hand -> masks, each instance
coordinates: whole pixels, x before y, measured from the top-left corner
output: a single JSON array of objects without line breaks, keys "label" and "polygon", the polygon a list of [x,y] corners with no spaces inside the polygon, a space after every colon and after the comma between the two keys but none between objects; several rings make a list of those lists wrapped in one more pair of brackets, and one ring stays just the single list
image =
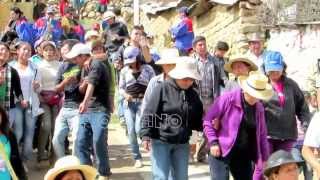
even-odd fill
[{"label": "hand", "polygon": [[219,145],[214,145],[210,147],[210,154],[215,157],[220,157],[221,155],[221,150]]},{"label": "hand", "polygon": [[40,87],[40,83],[37,81],[32,81],[32,86],[34,90],[38,89]]},{"label": "hand", "polygon": [[151,141],[149,140],[145,140],[143,141],[142,142],[143,147],[148,153],[151,149]]},{"label": "hand", "polygon": [[86,112],[88,108],[88,103],[86,102],[81,102],[79,106],[79,113],[81,114]]},{"label": "hand", "polygon": [[71,76],[69,77],[68,77],[63,80],[65,84],[66,85],[67,85],[77,82],[77,80],[76,76]]},{"label": "hand", "polygon": [[212,121],[212,125],[215,130],[219,130],[220,128],[220,123],[219,119],[215,118],[217,119],[213,119]]},{"label": "hand", "polygon": [[141,37],[140,42],[139,40],[139,44],[141,48],[148,47],[148,42],[146,38],[145,37]]},{"label": "hand", "polygon": [[128,94],[127,94],[123,97],[127,100],[125,101],[131,102],[132,98],[132,96]]},{"label": "hand", "polygon": [[83,64],[83,66],[86,71],[90,71],[91,67],[90,68],[91,60],[87,61]]},{"label": "hand", "polygon": [[27,108],[29,103],[27,102],[29,101],[23,100],[19,103],[21,103],[21,107],[23,108]]},{"label": "hand", "polygon": [[313,95],[312,97],[311,95],[310,102],[311,106],[315,108],[319,107],[318,106],[317,101],[317,97]]}]

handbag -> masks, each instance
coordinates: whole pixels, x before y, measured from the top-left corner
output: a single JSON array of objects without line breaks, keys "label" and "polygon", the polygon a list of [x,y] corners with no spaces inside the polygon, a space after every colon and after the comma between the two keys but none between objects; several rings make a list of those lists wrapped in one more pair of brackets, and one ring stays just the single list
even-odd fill
[{"label": "handbag", "polygon": [[41,91],[40,94],[41,96],[40,101],[49,105],[59,105],[59,104],[61,100],[61,96],[62,98],[61,94],[58,93],[54,91]]}]

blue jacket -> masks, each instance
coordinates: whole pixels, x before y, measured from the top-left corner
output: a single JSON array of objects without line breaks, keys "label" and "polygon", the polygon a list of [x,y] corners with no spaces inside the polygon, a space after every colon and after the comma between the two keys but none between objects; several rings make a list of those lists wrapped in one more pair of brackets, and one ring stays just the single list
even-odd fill
[{"label": "blue jacket", "polygon": [[188,50],[192,48],[192,42],[194,38],[194,33],[188,30],[188,25],[185,21],[181,21],[181,22],[171,28],[171,32],[172,36],[175,40],[175,47],[180,50]]},{"label": "blue jacket", "polygon": [[17,20],[16,24],[16,28],[15,29],[18,36],[21,41],[24,41],[29,43],[33,47],[36,37],[36,33],[34,29],[33,28],[33,24],[29,23],[25,18],[20,18],[22,19]]}]

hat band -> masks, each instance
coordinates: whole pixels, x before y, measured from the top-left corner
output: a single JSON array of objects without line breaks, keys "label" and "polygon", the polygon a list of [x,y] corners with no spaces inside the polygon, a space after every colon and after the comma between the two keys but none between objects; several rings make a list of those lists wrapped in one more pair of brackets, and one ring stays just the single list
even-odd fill
[{"label": "hat band", "polygon": [[252,88],[257,91],[265,91],[266,89],[267,88],[260,89],[262,88],[257,88],[249,84],[247,80],[246,83],[250,88]]}]

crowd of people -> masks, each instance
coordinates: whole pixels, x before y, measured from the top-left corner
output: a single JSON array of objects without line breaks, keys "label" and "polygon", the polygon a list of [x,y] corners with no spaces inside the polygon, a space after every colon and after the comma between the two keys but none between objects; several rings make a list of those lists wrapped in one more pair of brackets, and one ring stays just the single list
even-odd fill
[{"label": "crowd of people", "polygon": [[317,158],[317,150],[320,146],[318,126],[320,117],[317,111],[320,100],[319,82],[320,76],[310,76],[311,92],[303,92],[295,81],[286,75],[287,66],[280,52],[264,50],[264,37],[258,32],[249,37],[247,53],[232,55],[227,61],[225,57],[229,50],[229,44],[220,40],[212,53],[207,48],[208,43],[205,37],[195,35],[187,6],[178,9],[180,21],[169,29],[175,48],[166,48],[159,53],[154,51],[153,36],[147,33],[141,25],[136,25],[129,32],[125,22],[117,16],[119,9],[105,11],[107,1],[101,0],[97,7],[99,11],[104,12],[102,22],[95,24],[89,29],[85,29],[79,21],[78,10],[66,1],[61,2],[59,11],[51,6],[45,7],[37,16],[33,23],[27,20],[20,9],[16,7],[11,9],[10,19],[1,36],[0,51],[0,179],[28,179],[28,163],[32,158],[34,150],[37,149],[37,164],[40,168],[49,162],[54,166],[43,178],[47,180],[74,179],[92,179],[107,180],[112,175],[108,152],[108,128],[112,113],[116,113],[121,124],[126,128],[127,136],[132,152],[135,168],[142,168],[144,164],[141,152],[142,148],[150,153],[152,166],[151,171],[154,180],[187,180],[189,163],[195,161],[209,165],[211,180],[228,180],[231,173],[234,180],[297,180],[302,166],[305,179],[310,180],[316,175],[320,176],[320,164]]}]

